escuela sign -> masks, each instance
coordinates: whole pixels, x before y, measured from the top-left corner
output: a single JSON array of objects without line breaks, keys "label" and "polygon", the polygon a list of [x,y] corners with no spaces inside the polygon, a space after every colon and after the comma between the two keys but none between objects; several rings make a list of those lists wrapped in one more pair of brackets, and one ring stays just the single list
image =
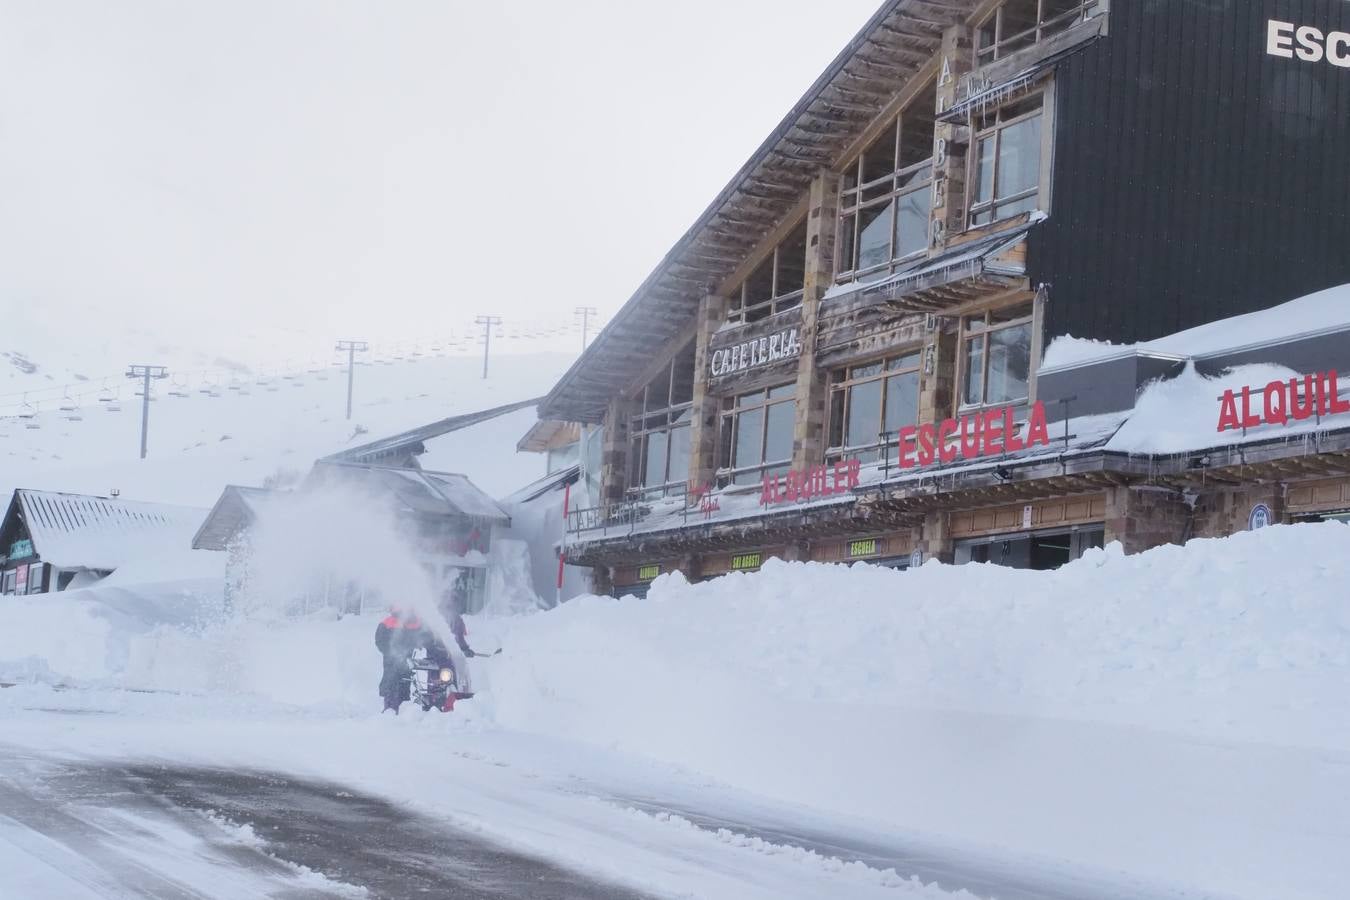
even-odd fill
[{"label": "escuela sign", "polygon": [[902,469],[931,465],[936,461],[945,464],[1007,454],[1050,444],[1044,403],[1036,402],[1030,408],[1025,431],[1020,433],[1015,417],[1015,406],[1008,406],[975,412],[959,418],[948,418],[941,423],[905,427],[900,430],[898,466]]},{"label": "escuela sign", "polygon": [[1236,391],[1229,389],[1220,398],[1220,409],[1217,431],[1240,430],[1265,425],[1286,425],[1291,422],[1342,414],[1350,412],[1350,401],[1341,400],[1337,372],[1332,371],[1270,382],[1263,388],[1248,386]]}]

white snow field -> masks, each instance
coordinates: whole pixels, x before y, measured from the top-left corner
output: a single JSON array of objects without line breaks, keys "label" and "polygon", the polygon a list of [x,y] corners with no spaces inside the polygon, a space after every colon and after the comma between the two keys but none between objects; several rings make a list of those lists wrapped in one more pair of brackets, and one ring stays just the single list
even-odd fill
[{"label": "white snow field", "polygon": [[[132,760],[301,773],[376,794],[500,842],[660,896],[724,898],[870,898],[969,894],[1009,898],[1339,898],[1350,874],[1350,640],[1350,527],[1333,523],[1273,528],[1125,557],[1112,546],[1052,573],[930,563],[913,571],[771,562],[763,572],[692,585],[664,575],[646,600],[586,597],[545,613],[470,621],[470,643],[504,653],[470,663],[479,695],[450,714],[377,715],[374,617],[280,619],[258,610],[245,617],[224,616],[206,578],[156,586],[138,606],[136,586],[114,582],[61,596],[6,599],[0,606],[0,679],[20,683],[0,692],[0,788],[46,765]],[[0,811],[0,871],[29,871],[53,861]],[[191,857],[206,870],[220,862],[204,852]]]},{"label": "white snow field", "polygon": [[[141,405],[133,383],[124,378],[93,379],[83,384],[76,421],[61,411],[63,388],[46,381],[41,374],[14,372],[0,381],[0,497],[18,487],[104,495],[116,488],[124,499],[211,507],[227,483],[261,486],[267,478],[302,476],[318,458],[448,417],[543,396],[576,355],[561,353],[494,354],[488,379],[481,378],[482,357],[466,351],[440,356],[374,356],[356,367],[353,419],[345,419],[346,369],[330,365],[232,374],[227,370],[157,382],[152,394],[148,458],[139,460]],[[533,409],[525,409],[475,427],[431,442],[428,468],[442,466],[467,475],[492,497],[504,496],[542,475],[544,463],[537,455],[515,453],[515,443],[537,419]],[[37,408],[32,420],[19,417],[25,393]],[[105,384],[118,395],[115,402],[99,402]]]}]

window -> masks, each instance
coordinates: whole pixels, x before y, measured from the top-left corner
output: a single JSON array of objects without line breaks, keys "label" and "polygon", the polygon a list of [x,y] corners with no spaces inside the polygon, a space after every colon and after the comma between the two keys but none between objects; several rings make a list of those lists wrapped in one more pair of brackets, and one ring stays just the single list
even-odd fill
[{"label": "window", "polygon": [[719,484],[760,484],[765,475],[781,475],[790,469],[792,454],[795,411],[795,384],[789,384],[724,399],[721,420],[721,430]]},{"label": "window", "polygon": [[839,281],[874,281],[894,272],[900,265],[922,254],[927,249],[936,99],[936,85],[930,85],[893,124],[844,172],[837,268]]},{"label": "window", "polygon": [[0,579],[0,594],[11,595],[15,593],[17,574],[17,570],[9,570],[4,572]]},{"label": "window", "polygon": [[828,454],[830,461],[852,456],[868,463],[880,459],[888,443],[888,436],[917,421],[920,383],[921,353],[917,352],[840,370],[833,374],[831,381],[829,448]]},{"label": "window", "polygon": [[1043,97],[1037,96],[976,117],[977,132],[972,160],[972,183],[970,221],[972,227],[988,224],[1034,210],[1038,207],[1041,178]]},{"label": "window", "polygon": [[804,220],[765,259],[743,283],[731,291],[728,320],[734,322],[755,322],[774,314],[800,305],[803,296],[806,259],[806,225]]},{"label": "window", "polygon": [[962,319],[962,373],[964,380],[962,403],[965,407],[1014,403],[1027,400],[1031,369],[1032,307],[1029,303]]},{"label": "window", "polygon": [[977,29],[976,44],[976,66],[980,67],[1024,48],[1031,46],[1088,18],[1097,12],[1100,6],[1100,0],[1007,0]]},{"label": "window", "polygon": [[682,493],[687,483],[690,461],[690,425],[692,414],[695,345],[691,341],[635,398],[636,413],[630,418],[629,490],[647,499]]},{"label": "window", "polygon": [[548,449],[546,453],[546,473],[551,474],[576,464],[579,460],[580,442],[573,442],[560,447]]}]

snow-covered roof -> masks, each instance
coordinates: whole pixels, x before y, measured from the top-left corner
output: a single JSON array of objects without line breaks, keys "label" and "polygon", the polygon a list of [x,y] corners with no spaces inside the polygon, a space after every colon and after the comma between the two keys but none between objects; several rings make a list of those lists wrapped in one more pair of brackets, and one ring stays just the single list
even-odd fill
[{"label": "snow-covered roof", "polygon": [[320,481],[330,478],[369,487],[386,494],[405,512],[468,517],[504,523],[509,522],[509,517],[496,502],[462,474],[427,471],[422,469],[367,465],[324,460],[315,464],[310,479]]},{"label": "snow-covered roof", "polygon": [[1140,353],[1196,359],[1253,347],[1265,346],[1325,333],[1350,329],[1350,283],[1308,295],[1258,312],[1223,319],[1153,340],[1134,344],[1115,344],[1066,336],[1054,339],[1045,353],[1041,371],[1082,365],[1132,353]]},{"label": "snow-covered roof", "polygon": [[188,548],[199,524],[207,514],[206,509],[131,501],[105,497],[18,489],[10,506],[10,515],[21,514],[38,556],[44,561],[63,568],[114,570],[124,562],[156,548]]},{"label": "snow-covered roof", "polygon": [[389,464],[394,459],[406,455],[415,456],[424,451],[422,445],[425,441],[457,431],[530,407],[536,407],[541,401],[539,397],[515,402],[471,413],[453,416],[359,446],[344,450],[323,458],[327,461],[374,464],[384,463]]},{"label": "snow-covered roof", "polygon": [[219,498],[195,534],[192,543],[193,549],[222,551],[227,549],[231,540],[242,530],[256,521],[262,510],[270,502],[275,503],[278,496],[285,496],[286,492],[281,492],[269,489],[234,485],[227,485]]}]

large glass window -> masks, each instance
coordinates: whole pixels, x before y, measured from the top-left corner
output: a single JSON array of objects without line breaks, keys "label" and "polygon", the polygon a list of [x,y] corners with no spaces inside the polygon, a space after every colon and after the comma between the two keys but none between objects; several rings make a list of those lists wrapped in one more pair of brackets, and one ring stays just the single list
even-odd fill
[{"label": "large glass window", "polygon": [[795,411],[795,382],[724,399],[721,421],[719,484],[759,484],[765,475],[781,475],[790,469],[792,454]]},{"label": "large glass window", "polygon": [[979,226],[1034,210],[1038,207],[1041,176],[1043,97],[1037,96],[978,117],[973,163],[970,225]]},{"label": "large glass window", "polygon": [[966,407],[1014,403],[1027,399],[1031,373],[1032,307],[1029,303],[964,318],[962,322],[962,375],[964,382],[961,401]]},{"label": "large glass window", "polygon": [[733,322],[754,322],[774,314],[800,305],[803,296],[806,256],[806,224],[803,220],[756,268],[747,279],[731,292],[728,319]]},{"label": "large glass window", "polygon": [[921,255],[927,248],[936,98],[935,85],[930,85],[860,157],[844,171],[837,270],[839,281],[874,281],[894,272],[898,266]]},{"label": "large glass window", "polygon": [[1086,19],[1098,11],[1102,0],[1007,0],[977,28],[976,45],[976,66],[982,66],[1041,41]]},{"label": "large glass window", "polygon": [[695,343],[691,342],[651,380],[634,400],[636,410],[630,421],[629,488],[634,494],[646,498],[682,493],[687,483],[690,461],[690,425],[692,412]]},{"label": "large glass window", "polygon": [[891,436],[900,429],[917,421],[920,383],[921,355],[917,350],[912,353],[838,370],[831,376],[829,452],[830,461],[848,457],[868,462],[880,459]]}]

